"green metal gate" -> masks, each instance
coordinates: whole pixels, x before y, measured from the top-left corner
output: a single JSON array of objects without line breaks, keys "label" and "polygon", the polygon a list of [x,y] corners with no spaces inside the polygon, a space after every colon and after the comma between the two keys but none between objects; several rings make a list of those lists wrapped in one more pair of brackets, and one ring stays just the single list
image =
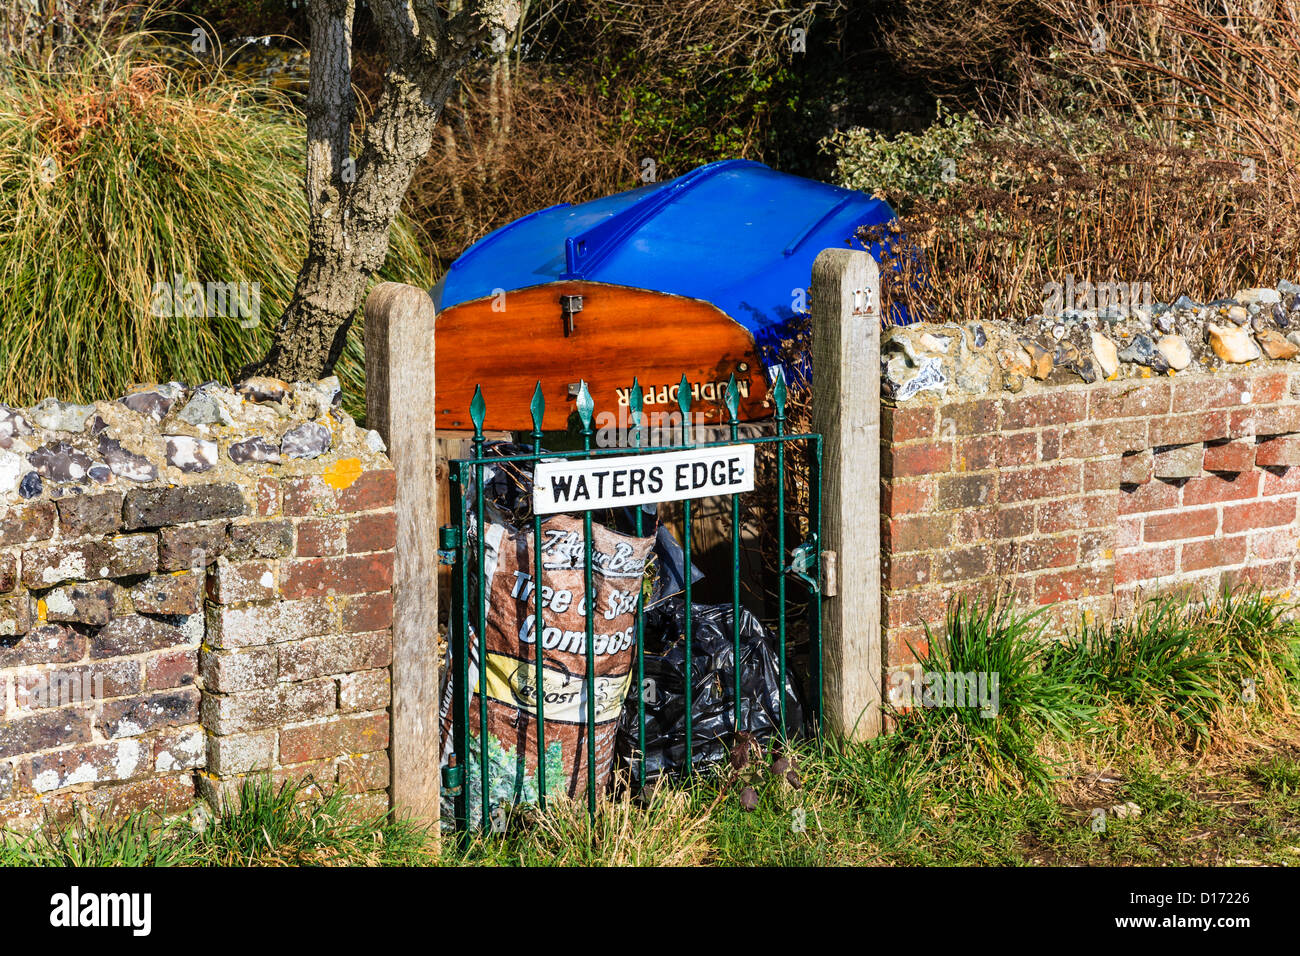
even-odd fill
[{"label": "green metal gate", "polygon": [[[733,375],[723,395],[730,431],[730,440],[692,443],[690,417],[693,390],[685,375],[675,390],[682,415],[681,444],[645,446],[644,391],[635,378],[628,394],[632,443],[614,448],[593,448],[593,401],[584,381],[577,389],[576,408],[581,425],[582,450],[542,452],[544,400],[540,382],[531,401],[531,453],[486,457],[484,428],[487,406],[479,385],[469,408],[474,429],[473,457],[450,462],[451,497],[456,521],[441,528],[441,561],[453,565],[449,637],[451,661],[450,754],[444,758],[443,793],[453,798],[455,828],[465,834],[474,826],[495,830],[489,776],[487,665],[485,659],[488,595],[483,534],[470,535],[467,525],[472,514],[475,529],[485,528],[484,469],[491,466],[575,460],[751,445],[774,445],[776,496],[775,528],[779,562],[776,585],[776,631],[780,689],[780,733],[786,734],[787,638],[787,578],[794,578],[808,594],[808,727],[819,728],[823,699],[820,581],[821,435],[787,433],[788,388],[779,369],[772,390],[776,434],[739,439],[739,391]],[[582,515],[583,581],[586,635],[583,701],[586,723],[586,793],[588,812],[595,815],[598,797],[595,738],[596,690],[592,509],[570,512]],[[542,516],[532,511],[534,673],[538,804],[545,807],[547,788],[546,709],[543,688],[543,615]],[[808,534],[796,547],[787,548],[785,484],[789,444],[802,443],[809,449]],[[681,500],[684,562],[685,724],[686,767],[693,771],[692,654],[692,500]],[[742,725],[740,560],[741,494],[731,494],[731,596],[733,651],[733,730]],[[645,651],[644,647],[645,595],[643,588],[635,610],[635,700],[640,754],[646,749]],[[478,695],[479,744],[476,760],[471,747],[470,701]],[[470,775],[477,775],[479,820],[470,821]],[[470,665],[475,653],[472,643],[478,643],[477,685],[470,689]],[[643,512],[635,509],[635,534],[643,536]],[[639,784],[646,784],[645,760],[637,760]]]}]

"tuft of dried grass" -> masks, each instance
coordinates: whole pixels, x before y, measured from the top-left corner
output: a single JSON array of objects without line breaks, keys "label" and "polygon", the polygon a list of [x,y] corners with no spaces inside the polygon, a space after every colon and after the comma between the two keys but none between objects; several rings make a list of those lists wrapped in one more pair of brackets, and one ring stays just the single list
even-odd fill
[{"label": "tuft of dried grass", "polygon": [[544,810],[532,806],[516,808],[505,838],[495,834],[475,836],[467,851],[456,847],[454,839],[444,841],[445,860],[451,863],[515,864],[557,866],[696,866],[708,863],[714,852],[708,836],[714,812],[726,791],[722,790],[706,803],[690,789],[664,785],[653,786],[634,798],[629,787],[620,784],[613,795],[598,801],[594,822],[589,816],[586,799],[550,798]]},{"label": "tuft of dried grass", "polygon": [[[8,403],[33,403],[53,393],[71,401],[111,397],[133,382],[225,378],[265,352],[279,307],[287,301],[308,240],[302,183],[303,143],[300,118],[291,98],[220,67],[185,69],[158,59],[177,37],[145,30],[114,36],[85,37],[72,62],[59,66],[33,55],[0,58],[0,316],[0,394]],[[259,285],[260,315],[177,315],[153,308],[161,283],[173,283],[178,275],[184,282]],[[394,229],[385,276],[429,283],[431,275],[405,220]],[[339,369],[350,411],[360,411],[363,369],[360,325],[351,332]]]},{"label": "tuft of dried grass", "polygon": [[1300,122],[1300,12],[1290,0],[1139,0],[1121,3],[1114,0],[1038,0],[1049,15],[1058,60],[1068,63],[1071,72],[1099,105],[1136,117],[1142,130],[1166,140],[1195,137],[1198,146],[1232,161],[1253,160],[1262,186],[1286,203],[1300,202]]}]

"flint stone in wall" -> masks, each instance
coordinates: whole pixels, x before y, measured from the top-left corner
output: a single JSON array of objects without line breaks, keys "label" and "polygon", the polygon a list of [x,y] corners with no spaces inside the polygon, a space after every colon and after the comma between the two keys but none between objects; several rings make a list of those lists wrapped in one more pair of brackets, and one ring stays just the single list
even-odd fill
[{"label": "flint stone in wall", "polygon": [[258,463],[279,463],[281,459],[279,448],[260,437],[254,437],[243,441],[234,443],[229,447],[228,452],[230,459],[237,464]]},{"label": "flint stone in wall", "polygon": [[147,458],[127,451],[120,443],[102,433],[99,437],[99,451],[115,475],[133,481],[143,483],[155,480],[158,474],[157,466]]},{"label": "flint stone in wall", "polygon": [[288,431],[283,437],[281,444],[281,454],[290,459],[310,459],[318,457],[328,451],[331,445],[331,437],[329,429],[313,422],[309,422]]},{"label": "flint stone in wall", "polygon": [[19,483],[18,492],[20,496],[25,499],[31,499],[41,496],[43,489],[43,483],[41,478],[34,470],[27,473]]},{"label": "flint stone in wall", "polygon": [[160,422],[168,414],[175,403],[185,392],[184,386],[174,382],[131,393],[120,399],[121,403],[135,412],[156,422]]},{"label": "flint stone in wall", "polygon": [[82,451],[65,442],[59,441],[39,447],[28,456],[28,460],[42,478],[61,483],[82,482],[89,479],[91,470],[97,462]]},{"label": "flint stone in wall", "polygon": [[209,425],[233,425],[233,419],[216,397],[205,389],[200,389],[176,415],[181,420],[194,426]]},{"label": "flint stone in wall", "polygon": [[94,411],[94,407],[89,405],[78,405],[59,401],[48,397],[31,410],[30,415],[31,422],[41,428],[53,431],[79,433],[83,431],[87,420]]},{"label": "flint stone in wall", "polygon": [[210,470],[217,462],[219,454],[217,443],[188,436],[166,436],[166,447],[167,463],[186,473],[200,473]]},{"label": "flint stone in wall", "polygon": [[30,464],[22,457],[4,449],[0,449],[0,496],[16,489],[23,475],[30,470]]},{"label": "flint stone in wall", "polygon": [[282,403],[288,395],[290,388],[288,383],[278,379],[260,376],[254,376],[241,383],[237,388],[237,392],[248,401],[257,404],[275,404]]},{"label": "flint stone in wall", "polygon": [[[23,414],[0,402],[0,442],[11,440],[16,437],[31,435],[33,431],[31,425]],[[0,447],[8,447],[1,444]]]}]

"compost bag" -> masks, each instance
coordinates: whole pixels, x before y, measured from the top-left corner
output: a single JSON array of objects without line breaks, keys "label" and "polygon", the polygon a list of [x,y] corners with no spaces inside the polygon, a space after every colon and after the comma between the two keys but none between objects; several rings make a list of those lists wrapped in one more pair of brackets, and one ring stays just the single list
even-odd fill
[{"label": "compost bag", "polygon": [[[546,795],[585,795],[589,749],[595,752],[596,788],[604,790],[611,777],[618,720],[633,677],[635,657],[635,612],[654,538],[625,535],[592,521],[593,618],[595,739],[588,739],[586,603],[584,599],[584,531],[582,518],[566,515],[547,516],[541,527],[543,609],[541,627],[535,625],[535,547],[532,518],[519,511],[519,497],[507,488],[529,480],[529,475],[516,473],[501,485],[505,464],[485,468],[484,543],[484,589],[487,600],[483,641],[475,631],[479,594],[470,575],[468,648],[470,701],[468,753],[460,755],[470,823],[479,824],[482,811],[481,747],[486,747],[488,767],[488,809],[538,801],[537,699],[543,700]],[[452,749],[452,688],[460,673],[455,669],[441,703],[444,755]],[[465,560],[477,562],[477,530],[470,504]],[[535,642],[540,638],[544,663],[539,681],[535,664]],[[483,728],[481,705],[485,697],[487,720]]]},{"label": "compost bag", "polygon": [[[646,728],[645,773],[647,781],[665,773],[676,774],[686,769],[685,644],[685,602],[677,595],[647,614],[645,627],[644,684]],[[692,762],[696,767],[725,759],[735,734],[733,613],[731,604],[711,605],[693,604],[692,627]],[[778,653],[773,639],[750,611],[740,608],[740,640],[741,728],[761,742],[779,732],[781,695]],[[639,745],[637,697],[630,696],[619,725],[618,752],[620,762],[634,768]],[[791,672],[787,667],[785,690],[787,736],[797,736],[804,727],[804,709]]]}]

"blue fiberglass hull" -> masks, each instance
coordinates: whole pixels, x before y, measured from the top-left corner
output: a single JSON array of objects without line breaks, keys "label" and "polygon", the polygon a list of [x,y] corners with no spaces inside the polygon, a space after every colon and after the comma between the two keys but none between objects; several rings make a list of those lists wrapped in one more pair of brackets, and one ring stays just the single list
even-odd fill
[{"label": "blue fiberglass hull", "polygon": [[889,222],[896,217],[887,203],[858,192],[782,173],[750,160],[727,160],[706,165],[676,179],[576,205],[562,204],[525,216],[485,236],[458,258],[431,292],[438,311],[507,292],[571,279],[651,291],[708,302],[747,330],[760,350],[776,343],[789,321],[806,308],[813,258],[827,247],[866,249],[879,259],[878,249],[865,247],[856,234],[861,227]]}]

